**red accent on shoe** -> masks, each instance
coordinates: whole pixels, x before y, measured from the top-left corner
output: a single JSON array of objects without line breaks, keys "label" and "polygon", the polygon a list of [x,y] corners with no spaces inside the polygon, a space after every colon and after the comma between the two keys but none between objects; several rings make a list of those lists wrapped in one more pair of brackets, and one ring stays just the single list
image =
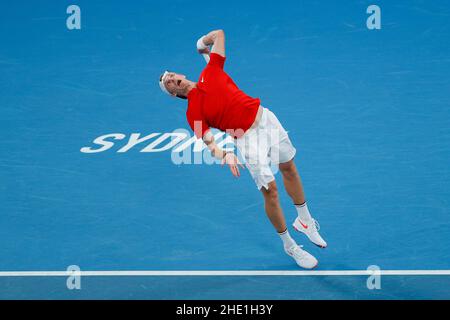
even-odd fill
[{"label": "red accent on shoe", "polygon": [[308,225],[303,224],[299,219],[299,221],[300,223],[304,229],[308,229]]}]

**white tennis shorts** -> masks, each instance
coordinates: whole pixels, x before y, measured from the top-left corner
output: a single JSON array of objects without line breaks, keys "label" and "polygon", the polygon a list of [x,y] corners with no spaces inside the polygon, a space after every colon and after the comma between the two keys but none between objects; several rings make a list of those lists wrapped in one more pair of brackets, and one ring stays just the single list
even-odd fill
[{"label": "white tennis shorts", "polygon": [[296,153],[296,149],[292,145],[287,132],[283,127],[273,112],[266,108],[263,108],[262,116],[257,126],[246,131],[243,136],[235,140],[236,145],[245,161],[248,169],[258,188],[264,187],[268,190],[268,184],[275,179],[274,174],[270,165],[276,165],[292,160]]}]

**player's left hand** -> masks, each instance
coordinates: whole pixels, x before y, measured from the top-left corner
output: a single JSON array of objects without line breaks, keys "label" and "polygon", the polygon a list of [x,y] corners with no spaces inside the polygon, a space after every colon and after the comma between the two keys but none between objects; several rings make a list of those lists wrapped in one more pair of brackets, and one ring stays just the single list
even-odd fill
[{"label": "player's left hand", "polygon": [[239,165],[243,170],[244,168],[243,164],[242,164],[234,153],[227,153],[223,159],[222,160],[222,166],[226,164],[229,166],[231,173],[232,171],[233,176],[238,177],[240,176]]}]

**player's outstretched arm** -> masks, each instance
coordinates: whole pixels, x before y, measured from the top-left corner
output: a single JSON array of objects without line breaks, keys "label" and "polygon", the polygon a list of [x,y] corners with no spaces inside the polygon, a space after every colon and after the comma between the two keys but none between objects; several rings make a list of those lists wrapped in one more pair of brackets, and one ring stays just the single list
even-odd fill
[{"label": "player's outstretched arm", "polygon": [[244,168],[235,154],[231,152],[226,152],[218,147],[215,142],[214,137],[210,130],[207,130],[204,135],[202,139],[207,146],[213,156],[217,158],[222,160],[222,165],[228,164],[230,170],[235,177],[239,177],[240,175],[239,167]]},{"label": "player's outstretched arm", "polygon": [[218,54],[225,57],[225,34],[223,30],[215,30],[210,32],[206,35],[200,38],[197,43],[197,48],[200,54],[210,54],[210,51],[209,47],[212,46],[211,52]]}]

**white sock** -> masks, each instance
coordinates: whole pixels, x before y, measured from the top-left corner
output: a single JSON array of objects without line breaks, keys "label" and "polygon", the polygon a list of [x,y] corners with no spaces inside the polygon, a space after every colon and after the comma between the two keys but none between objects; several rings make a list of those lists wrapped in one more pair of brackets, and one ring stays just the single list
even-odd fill
[{"label": "white sock", "polygon": [[307,222],[311,220],[312,218],[307,206],[306,202],[300,205],[295,205],[298,215],[299,219],[305,222]]},{"label": "white sock", "polygon": [[280,233],[278,233],[280,237],[283,242],[285,248],[289,248],[296,244],[295,240],[290,236],[288,229],[287,228],[284,232]]}]

